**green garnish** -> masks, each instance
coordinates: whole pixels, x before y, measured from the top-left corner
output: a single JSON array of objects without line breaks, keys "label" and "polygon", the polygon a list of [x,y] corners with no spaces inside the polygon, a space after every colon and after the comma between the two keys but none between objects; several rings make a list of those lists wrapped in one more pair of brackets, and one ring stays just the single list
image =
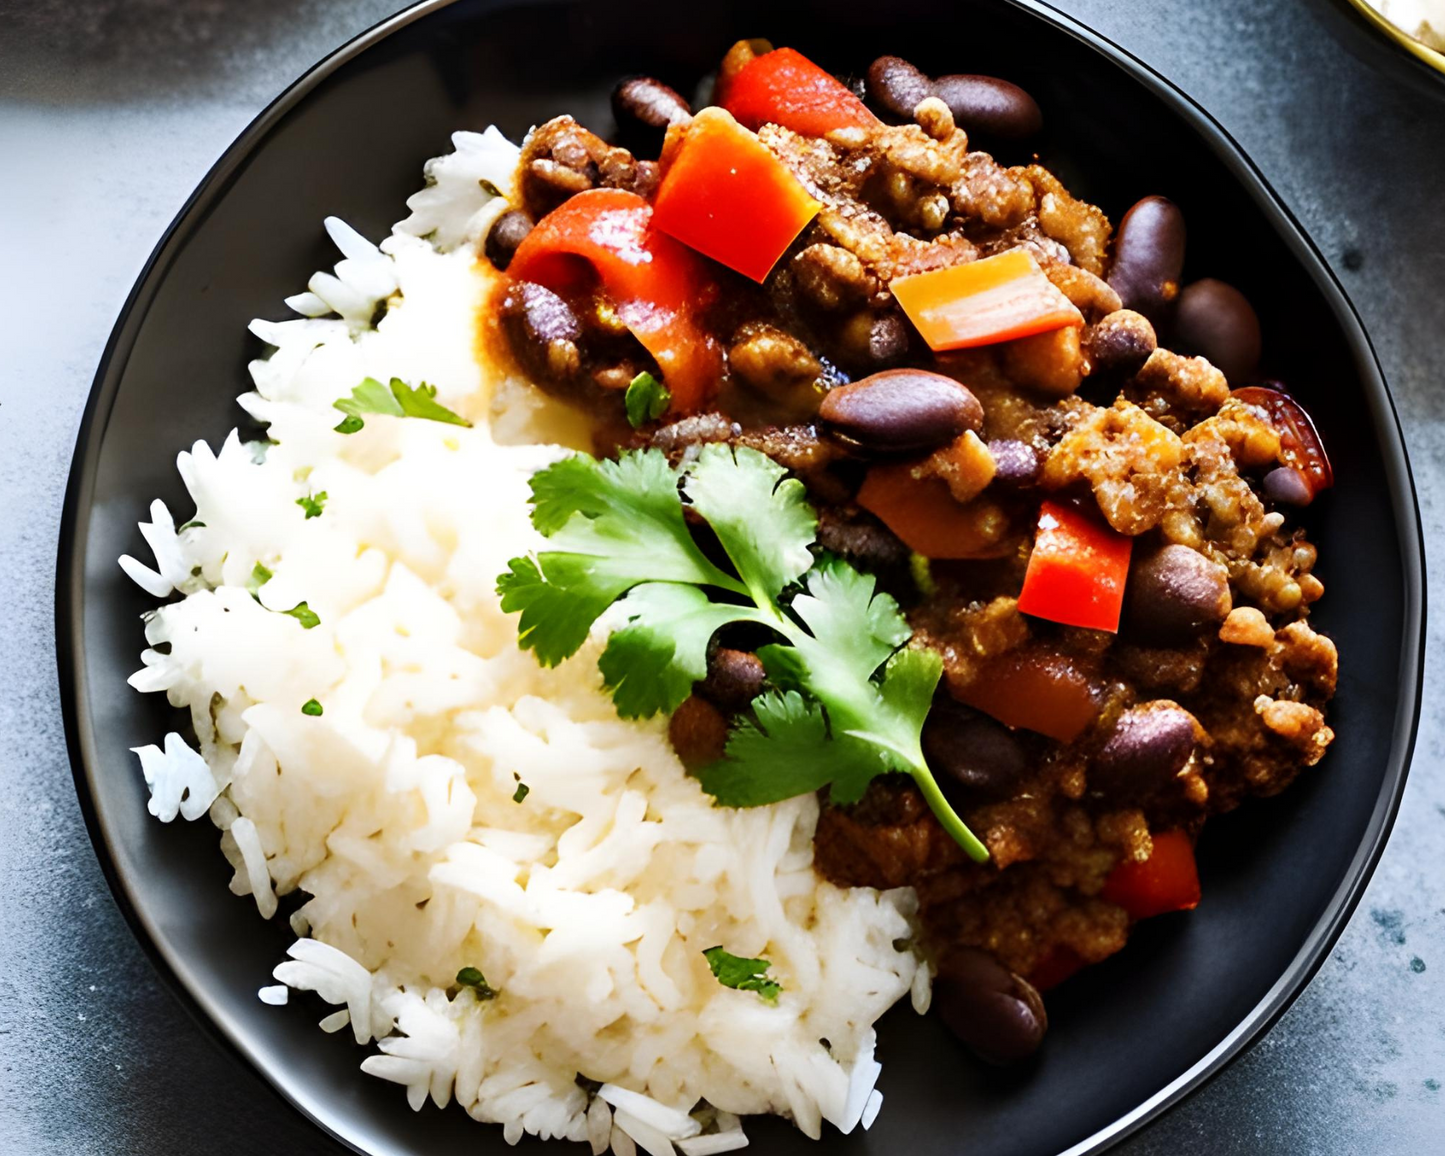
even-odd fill
[{"label": "green garnish", "polygon": [[[253,598],[260,604],[259,591],[273,576],[273,572],[258,561],[254,565],[252,573],[247,582],[246,588]],[[320,624],[319,616],[309,608],[307,602],[303,601],[289,610],[279,612],[296,618],[305,629],[311,629]],[[316,715],[321,713],[320,707],[317,703]],[[303,706],[303,712],[310,713]]]},{"label": "green garnish", "polygon": [[744,958],[729,953],[719,945],[703,951],[713,975],[723,986],[739,990],[756,992],[764,1001],[775,1005],[783,987],[763,974],[772,966],[769,960]]},{"label": "green garnish", "polygon": [[321,491],[315,494],[296,499],[295,503],[304,510],[304,518],[308,520],[319,516],[323,513],[328,496],[326,491]]},{"label": "green garnish", "polygon": [[304,629],[311,629],[320,624],[319,616],[310,609],[306,601],[302,601],[289,610],[281,612],[297,619]]},{"label": "green garnish", "polygon": [[252,573],[247,582],[246,589],[253,597],[259,601],[259,589],[273,577],[273,573],[259,561],[254,564]]},{"label": "green garnish", "polygon": [[[758,806],[827,788],[834,803],[856,803],[874,776],[900,771],[914,778],[941,823],[972,858],[983,862],[989,853],[946,802],[922,754],[920,735],[943,665],[937,653],[905,646],[912,633],[892,596],[875,592],[875,580],[833,555],[813,556],[817,520],[800,482],[767,457],[751,449],[709,445],[679,473],[657,449],[630,453],[613,462],[574,455],[533,475],[532,522],[555,549],[512,559],[497,585],[504,612],[520,612],[519,643],[549,667],[577,652],[601,613],[621,598],[625,621],[609,637],[598,664],[619,715],[627,719],[674,711],[705,674],[708,642],[721,626],[744,621],[771,629],[780,640],[757,651],[775,688],[752,700],[753,716],[733,727],[723,760],[698,772],[702,787],[722,806]],[[702,554],[684,520],[684,495],[693,512],[708,522],[731,565],[725,571]]]},{"label": "green garnish", "polygon": [[392,378],[389,386],[369,377],[353,389],[351,397],[339,399],[332,405],[347,416],[334,429],[342,434],[352,434],[364,428],[363,413],[400,417],[413,417],[469,427],[471,422],[434,401],[437,389],[424,383],[414,388],[397,378]]},{"label": "green garnish", "polygon": [[670,391],[653,375],[645,371],[635,376],[625,391],[624,404],[629,424],[635,429],[663,415],[672,401]]},{"label": "green garnish", "polygon": [[318,717],[322,715],[324,708],[317,699],[311,697],[301,708],[301,713],[311,717]]},{"label": "green garnish", "polygon": [[183,532],[190,529],[199,528],[205,528],[206,524],[202,521],[198,520],[192,520],[183,524],[177,528],[178,532]]},{"label": "green garnish", "polygon": [[519,782],[512,798],[515,803],[521,803],[531,791],[527,784]]},{"label": "green garnish", "polygon": [[456,975],[456,982],[459,986],[472,988],[479,1000],[492,1000],[500,993],[488,985],[483,974],[477,967],[463,967]]}]

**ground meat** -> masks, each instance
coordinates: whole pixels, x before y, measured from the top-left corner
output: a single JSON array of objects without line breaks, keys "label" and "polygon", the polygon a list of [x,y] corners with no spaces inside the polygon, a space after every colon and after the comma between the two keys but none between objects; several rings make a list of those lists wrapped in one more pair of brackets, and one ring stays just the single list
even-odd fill
[{"label": "ground meat", "polygon": [[537,127],[524,142],[519,167],[522,206],[537,220],[575,194],[596,187],[618,188],[646,196],[656,188],[658,174],[657,163],[649,161],[639,161],[625,149],[610,145],[568,116],[559,116]]},{"label": "ground meat", "polygon": [[1073,197],[1056,177],[1041,166],[1034,164],[1016,172],[1031,184],[1037,199],[1037,219],[1044,234],[1062,243],[1067,249],[1075,264],[1088,273],[1102,277],[1112,229],[1107,217],[1096,207]]},{"label": "ground meat", "polygon": [[1105,518],[1120,533],[1138,535],[1158,525],[1169,503],[1170,491],[1184,454],[1180,439],[1134,404],[1120,399],[1111,409],[1101,409],[1066,435],[1056,446],[1045,463],[1042,479],[1045,488],[1059,490],[1083,481],[1090,486]]}]

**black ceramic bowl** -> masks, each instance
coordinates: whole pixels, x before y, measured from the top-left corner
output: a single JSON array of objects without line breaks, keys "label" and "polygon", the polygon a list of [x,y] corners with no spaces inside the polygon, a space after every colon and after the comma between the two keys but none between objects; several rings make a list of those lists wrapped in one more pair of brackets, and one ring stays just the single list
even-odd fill
[{"label": "black ceramic bowl", "polygon": [[[904,54],[929,71],[980,71],[1011,78],[1036,94],[1047,119],[1037,150],[1074,190],[1117,216],[1141,194],[1164,193],[1181,204],[1191,230],[1189,275],[1218,275],[1243,287],[1261,308],[1270,371],[1289,380],[1313,413],[1333,457],[1339,485],[1309,512],[1327,593],[1314,621],[1338,640],[1343,669],[1333,719],[1339,736],[1327,759],[1284,795],[1209,824],[1199,849],[1205,897],[1197,912],[1142,924],[1126,951],[1050,994],[1051,1037],[1032,1066],[1004,1073],[977,1067],[934,1020],[897,1009],[881,1029],[886,1108],[872,1132],[826,1139],[830,1151],[1000,1156],[1099,1151],[1199,1085],[1273,1021],[1314,973],[1347,919],[1383,846],[1401,792],[1418,710],[1424,587],[1418,515],[1396,418],[1361,324],[1320,258],[1247,160],[1209,118],[1141,64],[1087,30],[1028,0],[915,0],[899,20],[877,2],[659,4],[457,2],[423,4],[381,25],[319,65],[265,112],[222,158],[161,242],[115,327],[86,412],[67,498],[58,579],[59,652],[69,739],[83,808],[119,904],[180,997],[303,1112],[356,1149],[379,1154],[505,1151],[499,1131],[476,1126],[457,1110],[410,1113],[400,1090],[359,1074],[360,1049],[316,1030],[319,1008],[269,1009],[255,998],[290,939],[225,890],[229,874],[209,824],[156,824],[130,747],[157,740],[176,721],[160,696],[140,697],[124,681],[137,664],[146,597],[121,576],[116,556],[144,549],[135,527],[156,495],[186,510],[173,455],[199,436],[217,443],[238,420],[245,362],[262,351],[245,330],[251,316],[283,316],[282,298],[334,260],[319,223],[333,213],[378,239],[401,214],[425,158],[447,150],[450,131],[496,123],[513,136],[558,112],[606,127],[610,85],[625,72],[651,72],[688,92],[736,37],[766,35],[840,71],[861,71],[878,52]],[[818,1151],[782,1121],[753,1123],[754,1151],[777,1154]]]}]

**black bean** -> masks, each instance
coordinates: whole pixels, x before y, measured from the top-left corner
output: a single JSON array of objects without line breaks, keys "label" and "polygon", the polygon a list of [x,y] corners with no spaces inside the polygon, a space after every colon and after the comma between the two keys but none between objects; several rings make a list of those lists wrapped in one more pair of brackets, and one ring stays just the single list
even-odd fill
[{"label": "black bean", "polygon": [[611,101],[621,140],[637,147],[634,151],[659,151],[667,126],[673,123],[686,122],[692,115],[687,101],[669,86],[652,77],[638,76],[622,80],[613,90]]},{"label": "black bean", "polygon": [[990,1064],[1003,1065],[1021,1061],[1037,1050],[1047,1030],[1048,1020],[1042,998],[1033,986],[997,962],[992,955],[977,949],[963,948],[949,954],[933,986],[933,1003],[946,1026],[979,1057]]},{"label": "black bean", "polygon": [[486,237],[484,248],[485,255],[498,270],[507,269],[516,250],[532,229],[534,223],[524,211],[513,209],[502,214],[493,224]]},{"label": "black bean", "polygon": [[1184,260],[1186,233],[1182,213],[1173,202],[1161,196],[1150,196],[1139,201],[1128,211],[1120,224],[1116,238],[1114,256],[1107,280],[1118,293],[1125,307],[1143,314],[1157,325],[1169,315],[1178,296]]},{"label": "black bean", "polygon": [[1125,588],[1122,632],[1131,639],[1159,646],[1175,645],[1189,641],[1223,620],[1232,607],[1227,571],[1197,551],[1183,544],[1170,544],[1153,551],[1136,551]]},{"label": "black bean", "polygon": [[1038,104],[1025,90],[1005,80],[982,75],[955,74],[938,77],[934,84],[935,92],[949,107],[957,124],[970,133],[982,133],[1000,139],[1018,139],[1036,134],[1042,128],[1042,115]]},{"label": "black bean", "polygon": [[1020,440],[1010,439],[996,439],[987,443],[995,464],[993,484],[1008,488],[1022,488],[1035,484],[1041,472],[1042,464],[1038,453],[1031,445]]},{"label": "black bean", "polygon": [[1263,480],[1263,488],[1267,496],[1277,503],[1295,506],[1308,506],[1313,499],[1314,491],[1309,482],[1299,470],[1289,466],[1280,466],[1267,473]]},{"label": "black bean", "polygon": [[902,452],[929,449],[949,443],[969,429],[978,430],[984,417],[980,403],[967,387],[944,375],[913,369],[896,369],[877,373],[856,382],[833,389],[823,399],[818,414],[832,430],[866,449],[882,452]]},{"label": "black bean", "polygon": [[930,766],[938,777],[945,792],[966,802],[1007,798],[1015,791],[1027,768],[1027,758],[1019,741],[1005,726],[960,704],[940,699],[931,709],[922,730],[922,745]]},{"label": "black bean", "polygon": [[500,313],[511,338],[512,347],[526,369],[539,376],[555,380],[570,377],[580,369],[582,326],[576,315],[564,300],[543,286],[530,282],[519,282],[510,288],[503,300]]},{"label": "black bean", "polygon": [[1261,327],[1255,311],[1244,294],[1234,287],[1218,279],[1206,278],[1187,285],[1179,295],[1173,322],[1173,331],[1179,351],[1202,355],[1222,371],[1232,383],[1247,378],[1258,365],[1262,344]]},{"label": "black bean", "polygon": [[933,81],[904,59],[894,56],[883,56],[874,61],[867,72],[866,91],[870,100],[899,119],[911,119],[914,110],[921,101],[936,94]]},{"label": "black bean", "polygon": [[1157,338],[1154,328],[1146,317],[1132,310],[1120,309],[1105,316],[1088,330],[1086,342],[1093,377],[1115,380],[1134,376],[1157,347]]},{"label": "black bean", "polygon": [[762,691],[766,676],[763,664],[756,654],[749,651],[719,646],[709,655],[706,678],[697,686],[697,692],[725,710],[734,713],[744,710]]},{"label": "black bean", "polygon": [[1119,716],[1108,738],[1093,760],[1090,785],[1113,794],[1135,799],[1144,799],[1169,783],[1188,763],[1197,746],[1196,725],[1192,715],[1174,703],[1163,700],[1132,708]]}]

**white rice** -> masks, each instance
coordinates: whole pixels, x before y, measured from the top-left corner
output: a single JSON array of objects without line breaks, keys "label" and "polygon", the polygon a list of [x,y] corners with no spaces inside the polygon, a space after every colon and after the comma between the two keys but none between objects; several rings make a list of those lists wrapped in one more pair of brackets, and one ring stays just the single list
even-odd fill
[{"label": "white rice", "polygon": [[[816,1138],[825,1119],[846,1132],[878,1111],[873,1022],[905,993],[926,1007],[928,972],[894,942],[911,937],[912,893],[833,888],[812,871],[813,796],[750,810],[715,809],[671,752],[664,722],[619,721],[599,681],[596,641],[553,671],[517,647],[515,618],[501,613],[493,584],[509,558],[540,546],[526,510],[528,476],[583,438],[579,418],[478,360],[474,325],[489,275],[474,246],[504,207],[517,149],[493,131],[455,135],[455,152],[427,164],[428,187],[407,202],[412,213],[377,248],[333,218],[325,226],[345,258],[288,302],[301,318],[250,326],[275,352],[249,366],[256,389],[239,400],[277,444],[246,446],[234,431],[216,452],[200,441],[177,462],[197,511],[181,529],[159,501],[141,528],[155,563],[122,558],[124,571],[158,599],[181,594],[148,617],[143,665],[131,683],[188,710],[197,750],[175,733],[137,752],[158,819],[212,817],[236,875],[230,887],[270,919],[283,895],[310,896],[290,920],[298,937],[259,998],[279,1005],[293,987],[338,1007],[319,1026],[374,1046],[362,1070],[404,1086],[413,1108],[455,1100],[477,1120],[499,1123],[512,1144],[525,1133],[589,1142],[593,1152],[707,1155],[745,1146],[738,1114],[780,1112]],[[344,437],[333,404],[367,376],[435,385],[440,403],[473,420],[472,428],[378,416]],[[716,983],[701,952],[713,946],[768,959],[784,990],[776,1005]],[[454,982],[460,968],[479,967],[498,996],[485,1002]],[[304,601],[321,619],[313,630],[284,612]],[[324,513],[308,519],[296,500],[325,491]],[[246,587],[258,562],[273,573],[254,598]]]}]

